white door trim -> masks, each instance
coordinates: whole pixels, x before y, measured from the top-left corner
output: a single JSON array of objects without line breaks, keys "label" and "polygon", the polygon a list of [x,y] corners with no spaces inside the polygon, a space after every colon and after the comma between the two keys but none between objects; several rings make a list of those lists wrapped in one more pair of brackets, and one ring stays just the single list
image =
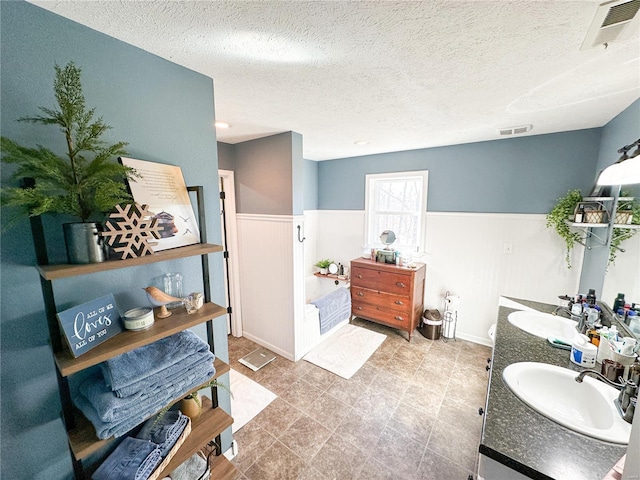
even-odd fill
[{"label": "white door trim", "polygon": [[227,236],[227,250],[229,253],[228,265],[229,271],[229,293],[232,311],[231,318],[231,334],[235,337],[241,337],[243,330],[242,324],[240,282],[239,275],[237,222],[236,217],[236,210],[234,172],[227,170],[218,170],[219,177],[223,179],[225,194],[225,212]]}]

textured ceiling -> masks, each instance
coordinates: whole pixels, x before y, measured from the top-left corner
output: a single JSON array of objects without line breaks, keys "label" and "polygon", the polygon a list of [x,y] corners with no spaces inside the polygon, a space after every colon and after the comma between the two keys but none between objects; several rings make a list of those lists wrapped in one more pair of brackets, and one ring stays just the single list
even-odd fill
[{"label": "textured ceiling", "polygon": [[[499,127],[533,124],[531,135],[603,126],[640,96],[640,33],[626,41],[583,51],[579,49],[600,2],[591,0],[399,1],[73,1],[30,0],[37,5],[213,78],[215,88],[216,118],[231,123],[232,129],[218,129],[218,139],[229,144],[290,130],[303,134],[304,158],[318,160],[497,139]],[[353,143],[360,140],[370,142],[362,146]]]}]

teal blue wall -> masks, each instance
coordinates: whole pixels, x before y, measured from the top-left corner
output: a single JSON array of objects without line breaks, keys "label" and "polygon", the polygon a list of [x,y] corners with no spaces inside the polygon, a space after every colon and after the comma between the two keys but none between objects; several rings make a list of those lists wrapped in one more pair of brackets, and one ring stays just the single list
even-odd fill
[{"label": "teal blue wall", "polygon": [[[619,159],[621,154],[616,151],[622,147],[632,143],[640,138],[640,99],[638,99],[608,123],[602,130],[598,161],[594,177],[594,182],[599,172]],[[591,249],[585,251],[580,283],[580,292],[586,292],[590,288],[596,289],[596,293],[602,292],[604,281],[604,274],[608,264],[609,248],[596,239],[590,239],[588,243]],[[640,186],[636,185],[623,186],[624,191],[636,197],[640,194]],[[624,261],[624,254],[620,254],[620,261]],[[624,244],[620,246],[624,248]]]},{"label": "teal blue wall", "polygon": [[597,167],[597,172],[614,163],[621,155],[616,151],[624,146],[636,141],[640,138],[640,99],[638,99],[613,119],[603,128]]},{"label": "teal blue wall", "polygon": [[[212,79],[191,71],[27,3],[2,1],[1,7],[1,134],[27,145],[42,144],[63,153],[60,131],[55,128],[15,122],[18,117],[37,114],[39,106],[55,106],[52,91],[54,62],[63,65],[72,60],[83,69],[83,84],[88,106],[95,106],[98,112],[113,129],[108,132],[106,141],[124,140],[130,143],[128,150],[131,157],[181,166],[188,185],[204,185],[207,210],[207,231],[209,242],[220,243],[219,208],[217,198],[217,160]],[[28,222],[22,221],[2,234],[1,241],[1,402],[1,477],[7,479],[54,480],[71,478],[72,472],[64,429],[59,416],[60,408],[54,366],[50,351],[39,280],[35,267],[34,249]],[[153,277],[167,271],[178,271],[184,275],[186,291],[202,290],[198,258],[92,275],[56,282],[55,295],[64,308],[113,292],[121,309],[147,304],[142,288]],[[64,260],[64,251],[60,224],[68,219],[50,215],[44,225],[53,260]],[[221,254],[211,255],[213,301],[224,305]],[[225,320],[215,321],[216,354],[228,360]],[[10,169],[3,165],[2,176],[5,183]],[[225,396],[220,403],[228,409],[230,400]],[[226,432],[224,442],[230,444],[230,434]]]},{"label": "teal blue wall", "polygon": [[443,212],[542,213],[547,213],[558,198],[574,187],[585,191],[590,190],[597,161],[600,138],[600,128],[577,131],[407,151],[320,162],[318,167],[319,197],[319,209],[364,210],[365,174],[400,171],[429,170],[428,210]]},{"label": "teal blue wall", "polygon": [[[236,209],[238,213],[274,215],[294,215],[294,192],[293,148],[297,145],[299,134],[291,131],[279,134],[273,135],[239,143],[233,145],[234,176],[236,192]],[[300,151],[300,161],[302,160]],[[301,140],[299,146],[301,148]]]},{"label": "teal blue wall", "polygon": [[302,135],[295,132],[291,132],[291,144],[292,186],[292,215],[302,215],[304,210],[305,196],[305,161],[303,158],[303,142]]},{"label": "teal blue wall", "polygon": [[219,169],[232,171],[236,168],[234,164],[235,150],[234,145],[218,142],[217,147],[218,151],[218,155]]},{"label": "teal blue wall", "polygon": [[307,160],[304,160],[304,210],[318,210],[318,172],[319,162]]}]

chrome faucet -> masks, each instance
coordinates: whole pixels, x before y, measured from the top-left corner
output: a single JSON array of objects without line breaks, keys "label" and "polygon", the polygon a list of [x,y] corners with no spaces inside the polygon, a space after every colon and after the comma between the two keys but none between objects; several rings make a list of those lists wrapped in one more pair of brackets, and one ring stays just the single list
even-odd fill
[{"label": "chrome faucet", "polygon": [[559,313],[563,313],[568,314],[570,319],[578,322],[575,328],[578,332],[583,334],[586,333],[588,324],[587,323],[587,313],[582,313],[579,315],[572,313],[571,309],[564,306],[559,306],[554,309],[552,314],[557,316]]},{"label": "chrome faucet", "polygon": [[574,316],[569,308],[568,308],[564,306],[559,306],[555,308],[552,314],[554,315],[558,315],[558,313],[565,313],[569,315],[570,316]]},{"label": "chrome faucet", "polygon": [[600,379],[606,383],[618,389],[623,389],[626,385],[626,383],[616,383],[612,381],[600,373],[594,370],[585,369],[581,372],[575,377],[575,381],[579,383],[583,383],[584,377],[588,375],[596,377]]},{"label": "chrome faucet", "polygon": [[583,382],[585,376],[589,375],[598,378],[608,384],[620,390],[620,395],[613,401],[621,417],[628,423],[632,423],[638,396],[638,385],[631,380],[628,380],[623,383],[617,383],[610,380],[608,378],[596,371],[587,369],[579,373],[575,378],[576,382],[581,383]]}]

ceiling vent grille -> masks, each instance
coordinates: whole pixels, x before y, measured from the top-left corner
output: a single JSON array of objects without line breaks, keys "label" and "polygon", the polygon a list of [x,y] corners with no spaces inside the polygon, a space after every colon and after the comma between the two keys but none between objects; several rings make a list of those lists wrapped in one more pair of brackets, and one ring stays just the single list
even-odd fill
[{"label": "ceiling vent grille", "polygon": [[532,129],[532,125],[524,125],[520,126],[500,128],[498,133],[502,136],[519,135],[528,132]]},{"label": "ceiling vent grille", "polygon": [[640,10],[640,0],[617,0],[601,4],[598,8],[581,47],[582,50],[591,48],[616,41],[621,41],[630,37],[637,28],[640,21],[640,15],[637,14]]}]

